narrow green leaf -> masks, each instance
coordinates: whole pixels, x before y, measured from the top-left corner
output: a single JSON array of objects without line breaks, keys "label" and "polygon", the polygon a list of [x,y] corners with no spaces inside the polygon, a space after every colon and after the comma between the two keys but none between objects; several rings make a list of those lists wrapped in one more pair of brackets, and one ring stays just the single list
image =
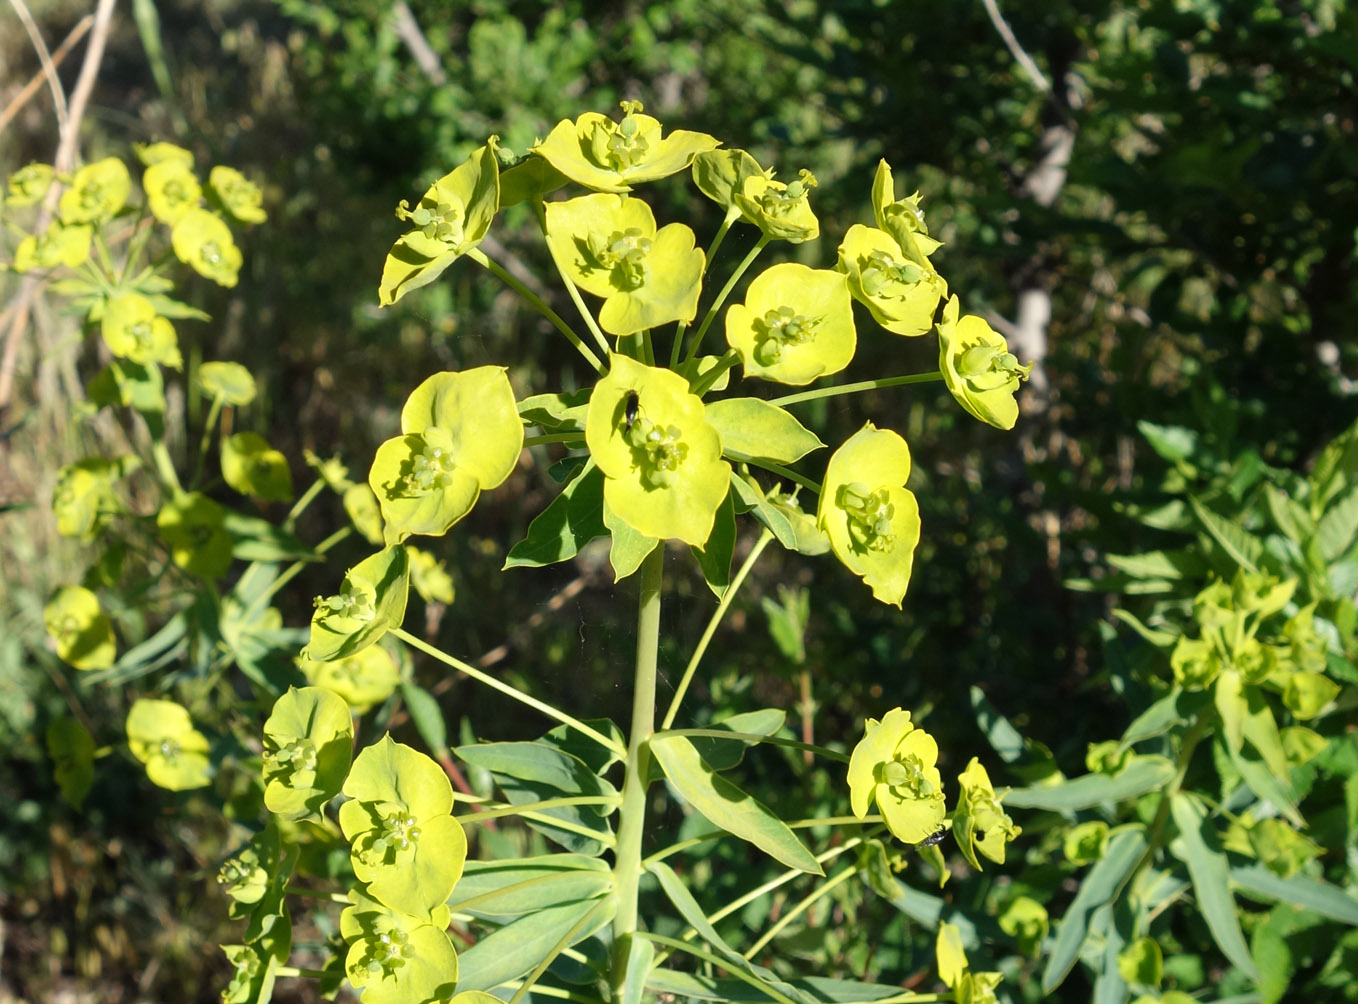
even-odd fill
[{"label": "narrow green leaf", "polygon": [[[653,970],[647,981],[647,989],[653,993],[681,1000],[724,1002],[731,1004],[768,1004],[770,997],[742,980],[710,977],[661,968]],[[791,980],[790,985],[827,1004],[869,1004],[902,996],[901,987],[813,977]]]},{"label": "narrow green leaf", "polygon": [[1209,535],[1237,565],[1250,572],[1259,572],[1258,563],[1264,552],[1263,542],[1245,530],[1237,523],[1229,520],[1208,509],[1195,498],[1190,496],[1189,502],[1199,522]]},{"label": "narrow green leaf", "polygon": [[[591,899],[533,911],[486,935],[470,948],[459,953],[458,991],[477,990],[489,991],[530,972],[569,934],[569,944],[575,944],[591,936],[610,922],[614,907],[610,904],[599,910],[601,899]],[[597,909],[597,913],[572,935],[571,931]]]},{"label": "narrow green leaf", "polygon": [[790,828],[764,805],[741,790],[705,763],[693,745],[684,736],[656,736],[650,743],[651,752],[677,791],[701,814],[715,825],[753,844],[787,866],[816,875],[824,874],[819,864]]},{"label": "narrow green leaf", "polygon": [[783,464],[793,463],[810,452],[824,448],[824,444],[785,409],[756,398],[738,397],[709,402],[705,409],[705,417],[717,430],[721,440],[723,454],[738,461],[759,458]]},{"label": "narrow green leaf", "polygon": [[228,509],[224,511],[222,526],[232,538],[232,554],[235,558],[246,561],[270,563],[281,563],[302,560],[319,560],[319,555],[295,536],[261,518],[248,516]]},{"label": "narrow green leaf", "polygon": [[[702,759],[715,771],[725,771],[737,766],[743,758],[745,750],[755,743],[748,739],[737,740],[693,735],[690,740]],[[786,712],[780,709],[762,709],[731,716],[711,725],[711,729],[751,735],[772,736],[781,729],[786,719]]]},{"label": "narrow green leaf", "polygon": [[577,854],[555,854],[528,858],[467,862],[462,876],[446,904],[455,913],[470,913],[478,917],[494,920],[506,920],[545,908],[600,897],[613,888],[612,874],[607,864],[598,858]]},{"label": "narrow green leaf", "polygon": [[969,693],[970,703],[978,725],[992,747],[1005,763],[1013,763],[1022,759],[1025,754],[1025,744],[1023,736],[989,700],[979,687],[971,686]]},{"label": "narrow green leaf", "polygon": [[1148,844],[1144,830],[1139,826],[1118,830],[1110,837],[1103,857],[1091,867],[1060,923],[1042,978],[1043,992],[1049,994],[1061,984],[1074,965],[1087,935],[1094,912],[1114,900],[1121,890]]},{"label": "narrow green leaf", "polygon": [[731,581],[731,567],[737,533],[736,528],[733,496],[728,492],[716,513],[713,528],[704,548],[691,547],[691,551],[697,560],[707,585],[718,599],[722,598]]},{"label": "narrow green leaf", "polygon": [[1304,547],[1308,540],[1315,534],[1316,528],[1315,524],[1306,508],[1273,485],[1268,483],[1263,491],[1269,513],[1278,529],[1289,539],[1300,547]]},{"label": "narrow green leaf", "polygon": [[1147,626],[1139,619],[1128,611],[1119,608],[1113,610],[1113,616],[1129,626],[1148,642],[1159,648],[1167,648],[1175,644],[1179,635],[1174,632],[1154,629]]},{"label": "narrow green leaf", "polygon": [[400,686],[403,699],[411,717],[425,744],[436,757],[447,754],[447,734],[445,718],[436,698],[428,691],[412,682],[402,682]]},{"label": "narrow green leaf", "polygon": [[1341,888],[1321,880],[1301,875],[1284,878],[1257,863],[1230,869],[1230,880],[1246,895],[1289,904],[1303,910],[1309,910],[1352,926],[1358,926],[1358,899]]},{"label": "narrow green leaf", "polygon": [[1156,701],[1129,724],[1121,739],[1122,748],[1128,748],[1137,743],[1166,733],[1178,725],[1183,724],[1205,703],[1202,694],[1186,692],[1176,685],[1170,692]]},{"label": "narrow green leaf", "polygon": [[1119,955],[1125,948],[1132,936],[1134,919],[1125,899],[1106,904],[1100,908],[1091,924],[1091,931],[1100,931],[1103,936],[1103,950],[1095,980],[1092,1004],[1125,1004],[1129,994],[1129,987],[1119,968]]},{"label": "narrow green leaf", "polygon": [[[1259,977],[1240,928],[1237,909],[1229,887],[1230,868],[1225,854],[1209,845],[1205,830],[1205,814],[1194,798],[1182,792],[1175,792],[1171,799],[1171,812],[1182,837],[1186,855],[1186,861],[1199,907],[1215,942],[1229,960],[1256,982]],[[1214,844],[1216,834],[1211,834]]]},{"label": "narrow green leaf", "polygon": [[729,945],[710,922],[683,882],[671,868],[662,862],[656,862],[647,867],[658,880],[663,890],[688,925],[733,968],[743,972],[753,979],[802,1004],[818,1004],[815,1000],[780,979],[768,969],[749,962]]},{"label": "narrow green leaf", "polygon": [[587,466],[586,470],[567,485],[560,494],[530,523],[527,535],[512,547],[506,558],[504,569],[523,566],[538,567],[570,559],[589,541],[607,533],[602,517],[603,501],[603,473],[593,466]]},{"label": "narrow green leaf", "polygon": [[1004,798],[1006,807],[1044,809],[1052,811],[1073,811],[1110,803],[1122,802],[1160,788],[1171,780],[1175,773],[1173,762],[1159,755],[1135,756],[1122,771],[1115,775],[1087,774],[1051,785],[1036,785],[1010,791]]},{"label": "narrow green leaf", "polygon": [[1181,426],[1160,425],[1143,420],[1137,423],[1137,427],[1155,452],[1172,463],[1187,459],[1196,449],[1199,435],[1195,430]]},{"label": "narrow green leaf", "polygon": [[1203,576],[1207,570],[1206,565],[1196,552],[1185,549],[1167,551],[1163,550],[1127,555],[1107,555],[1107,560],[1114,568],[1135,579],[1151,579],[1178,580]]},{"label": "narrow green leaf", "polygon": [[621,1004],[642,1004],[647,980],[653,967],[655,951],[653,943],[648,940],[633,938],[629,946],[626,978],[624,982]]},{"label": "narrow green leaf", "polygon": [[1328,562],[1334,562],[1348,551],[1358,533],[1358,484],[1328,505],[1317,526],[1316,540],[1323,558]]}]

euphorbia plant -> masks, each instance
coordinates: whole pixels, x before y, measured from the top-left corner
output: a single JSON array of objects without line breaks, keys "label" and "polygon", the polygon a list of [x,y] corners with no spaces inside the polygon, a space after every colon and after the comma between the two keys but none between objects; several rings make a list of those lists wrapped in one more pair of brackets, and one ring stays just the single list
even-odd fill
[{"label": "euphorbia plant", "polygon": [[[973,866],[977,850],[1002,863],[1005,844],[1019,834],[976,760],[958,783],[944,780],[934,739],[900,707],[872,720],[852,756],[781,735],[785,714],[775,709],[738,716],[713,729],[676,728],[683,702],[715,631],[756,561],[772,542],[810,556],[831,551],[886,604],[904,603],[922,525],[909,481],[910,451],[899,433],[868,423],[834,451],[822,476],[792,468],[826,447],[789,409],[811,399],[942,379],[977,418],[1002,425],[1022,370],[987,333],[984,359],[937,371],[815,387],[766,400],[733,390],[732,375],[802,388],[845,370],[861,339],[926,334],[948,288],[929,261],[940,243],[929,236],[917,195],[897,202],[885,162],[872,188],[878,228],[854,227],[834,269],[775,263],[751,280],[740,304],[733,291],[772,241],[804,242],[819,235],[809,171],[785,181],[704,133],[669,132],[630,100],[618,122],[592,112],[561,124],[520,159],[491,140],[397,215],[412,228],[397,240],[382,271],[379,300],[390,305],[465,257],[497,274],[544,314],[578,351],[593,384],[586,392],[517,394],[508,370],[495,366],[428,375],[402,408],[400,432],[378,448],[365,487],[334,481],[359,531],[382,549],[351,568],[335,595],[318,599],[303,663],[314,686],[283,695],[265,732],[266,801],[283,848],[347,842],[342,972],[368,1004],[544,996],[636,1002],[649,993],[725,1000],[741,986],[778,1001],[942,998],[837,979],[791,980],[752,961],[796,916],[856,877],[891,897],[903,890],[885,862],[904,864],[903,845],[913,845],[946,877],[938,844],[952,823]],[[445,535],[509,475],[523,448],[563,450],[561,491],[508,552],[506,570],[569,560],[594,537],[607,537],[614,576],[638,580],[636,647],[628,727],[543,702],[403,629],[406,596],[415,564],[405,551],[409,537]],[[355,676],[392,673],[389,653],[403,648],[442,663],[552,718],[554,728],[532,741],[467,743],[448,751],[441,714],[407,677],[403,692],[436,760],[385,736],[359,753],[345,777],[321,752],[347,749],[335,701],[374,703]],[[830,759],[851,815],[830,820],[835,836],[812,849],[798,833],[818,820],[786,820],[744,791],[732,773],[746,748],[767,742]],[[666,709],[656,703],[665,553],[672,542],[687,545],[718,602]],[[584,330],[579,330],[485,253],[480,244],[501,207],[528,201]],[[788,871],[709,918],[670,863],[729,836],[744,840]],[[661,223],[636,188],[688,170],[727,215],[705,253],[684,223]],[[263,931],[288,927],[285,902],[262,896],[256,911],[273,919],[230,951],[239,968],[231,999],[262,999],[276,975],[300,973]],[[742,955],[713,927],[730,909],[806,875],[817,884]],[[466,837],[498,818],[517,816],[560,851],[519,860],[467,859]],[[686,810],[688,839],[668,844],[647,812],[653,786],[662,778]],[[726,231],[739,223],[760,229],[756,245],[716,292],[708,280]],[[268,859],[275,884],[288,884],[297,853],[263,853],[254,845],[222,873],[235,898],[248,863]],[[658,883],[687,936],[675,939],[638,909],[644,875]],[[943,978],[968,1000],[994,999],[993,974],[965,975],[958,942]],[[451,790],[446,776],[463,779],[453,757],[492,779],[502,797]],[[704,355],[704,338],[725,309],[726,350]],[[755,538],[734,574],[740,515],[752,518]],[[856,330],[854,297],[892,334]],[[684,957],[707,964],[706,974],[677,963]],[[569,978],[557,971],[563,954],[573,962]],[[957,326],[955,298],[944,323]]]}]

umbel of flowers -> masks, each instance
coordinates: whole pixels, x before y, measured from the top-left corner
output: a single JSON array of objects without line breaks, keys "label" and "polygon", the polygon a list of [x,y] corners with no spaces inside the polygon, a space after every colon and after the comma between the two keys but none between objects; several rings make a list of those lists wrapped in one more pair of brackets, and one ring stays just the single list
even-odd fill
[{"label": "umbel of flowers", "polygon": [[[340,921],[342,973],[369,1004],[469,999],[499,985],[469,962],[470,990],[447,932],[468,849],[441,766],[387,736],[349,762],[353,729],[342,693],[366,704],[384,699],[404,674],[384,653],[384,638],[406,643],[507,694],[517,691],[403,632],[407,593],[426,567],[411,538],[446,534],[514,473],[524,447],[553,447],[561,490],[507,554],[506,568],[567,561],[596,536],[609,538],[609,560],[618,580],[640,569],[657,628],[663,550],[671,540],[689,546],[714,593],[730,589],[739,516],[759,527],[754,557],[770,542],[811,556],[830,552],[884,604],[903,605],[922,532],[908,444],[898,432],[868,421],[818,462],[824,444],[793,413],[800,402],[938,379],[975,418],[1004,429],[1016,422],[1015,392],[1026,372],[984,320],[963,316],[933,260],[942,244],[930,235],[918,193],[896,200],[890,168],[882,161],[870,188],[874,226],[851,226],[831,268],[782,261],[750,275],[739,303],[732,295],[770,243],[802,244],[820,236],[810,171],[777,172],[701,133],[666,130],[632,100],[616,121],[594,112],[560,124],[520,158],[492,138],[396,214],[405,226],[381,269],[379,302],[394,304],[465,258],[493,272],[537,308],[580,354],[583,375],[577,390],[519,387],[509,369],[492,365],[431,374],[412,391],[361,485],[333,478],[358,532],[379,550],[351,566],[333,595],[319,597],[299,666],[318,684],[280,698],[264,734],[265,804],[287,824],[337,829],[348,844],[353,880]],[[687,738],[654,736],[639,653],[636,690],[642,739],[625,743],[561,712],[555,716],[604,752],[596,761],[545,743],[462,747],[457,754],[504,777],[571,796],[544,800],[528,821],[578,854],[613,853],[606,897],[561,933],[560,948],[614,922],[610,995],[640,994],[624,977],[638,947],[635,915],[646,787],[660,769],[696,810],[795,869],[825,874],[795,832],[713,770]],[[1018,835],[978,761],[965,770],[951,814],[936,741],[903,709],[873,719],[848,761],[848,795],[854,815],[943,862],[936,844],[950,828],[967,859],[1003,861],[1005,845]],[[501,208],[527,203],[574,310],[569,319],[490,257],[482,246]],[[720,229],[704,249],[686,224],[662,219],[638,189],[684,171],[725,213]],[[939,336],[938,371],[842,381],[864,340],[927,336]],[[285,922],[253,924],[244,944],[231,949],[241,1001],[277,974]],[[263,843],[228,874],[254,918],[278,915],[277,897],[262,889],[254,862],[273,855],[276,875],[288,871],[287,853]],[[106,336],[145,355],[163,351],[163,338],[135,301],[120,306]],[[99,662],[100,614],[73,597],[65,625],[69,648]],[[194,217],[192,179],[166,165],[158,202],[184,226]],[[754,228],[754,247],[719,284],[710,280],[726,235],[736,225]],[[949,956],[949,981],[983,999],[993,982]],[[211,514],[186,503],[180,521],[212,530]],[[621,793],[602,776],[617,761],[626,764]],[[523,756],[538,758],[530,775],[512,773]],[[621,809],[616,840],[604,818]],[[664,887],[673,872],[648,864]],[[682,913],[690,901],[666,888]],[[795,391],[765,397],[770,384]]]}]

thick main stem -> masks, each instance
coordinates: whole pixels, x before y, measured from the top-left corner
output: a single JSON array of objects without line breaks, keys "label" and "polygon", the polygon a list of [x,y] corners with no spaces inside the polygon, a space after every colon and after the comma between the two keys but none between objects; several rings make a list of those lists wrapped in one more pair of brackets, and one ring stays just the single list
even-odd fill
[{"label": "thick main stem", "polygon": [[613,923],[613,1000],[621,1000],[626,979],[631,938],[637,929],[637,905],[646,804],[646,782],[649,754],[647,745],[655,726],[655,703],[664,548],[663,543],[652,550],[641,566],[637,642],[632,713],[614,867],[617,907]]}]

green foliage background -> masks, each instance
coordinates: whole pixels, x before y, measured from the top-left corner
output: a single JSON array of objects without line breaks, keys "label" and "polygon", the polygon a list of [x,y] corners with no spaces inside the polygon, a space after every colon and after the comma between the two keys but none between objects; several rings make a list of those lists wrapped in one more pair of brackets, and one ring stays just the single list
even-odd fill
[{"label": "green foliage background", "polygon": [[[786,179],[808,166],[822,182],[814,201],[827,235],[867,217],[870,171],[885,156],[903,183],[923,190],[941,266],[972,312],[1012,318],[1024,290],[1051,294],[1044,390],[1030,388],[1016,438],[970,421],[938,385],[834,402],[812,417],[841,438],[868,414],[891,414],[913,449],[925,534],[904,612],[868,605],[837,563],[765,562],[710,683],[713,706],[796,706],[798,671],[767,636],[758,599],[795,582],[813,597],[807,652],[817,734],[856,735],[852,707],[916,707],[953,757],[984,744],[968,695],[974,686],[1071,774],[1080,771],[1087,743],[1117,736],[1128,722],[1122,661],[1148,656],[1135,634],[1109,627],[1114,598],[1063,584],[1106,574],[1106,555],[1159,550],[1167,538],[1131,515],[1184,490],[1206,491],[1251,468],[1236,503],[1272,469],[1301,471],[1357,415],[1358,143],[1354,143],[1358,12],[1341,2],[1005,3],[1004,18],[1056,90],[1045,95],[1016,63],[980,3],[669,0],[654,3],[412,2],[408,8],[440,59],[436,77],[418,68],[388,2],[135,3],[120,9],[83,147],[88,158],[169,137],[264,184],[270,221],[249,236],[240,284],[229,292],[200,281],[186,296],[215,319],[183,330],[186,357],[233,358],[251,367],[263,390],[249,417],[300,470],[303,449],[342,455],[358,471],[396,426],[399,401],[425,373],[519,357],[557,380],[575,365],[566,348],[488,278],[466,267],[387,311],[374,305],[380,259],[399,229],[390,212],[496,132],[518,153],[561,118],[638,97],[671,128],[698,128],[743,146]],[[41,627],[41,605],[79,556],[50,529],[47,506],[56,469],[77,454],[68,413],[84,362],[64,318],[44,315],[22,361],[22,402],[0,429],[0,743],[0,914],[6,927],[0,994],[47,1000],[58,986],[98,987],[99,1000],[152,991],[211,999],[223,966],[201,950],[225,915],[210,882],[220,848],[194,799],[148,794],[136,766],[113,757],[82,817],[61,808],[35,736],[66,705]],[[501,554],[545,501],[546,471],[525,468],[441,548],[459,589],[442,634],[450,649],[478,653],[509,643],[504,672],[537,692],[621,718],[627,611],[597,566],[500,575]],[[857,904],[843,902],[796,938],[803,959],[827,969],[899,981],[930,964],[929,936],[898,912],[849,919]],[[51,109],[40,96],[5,132],[0,173],[52,154]],[[932,346],[877,338],[879,357],[861,353],[846,378],[930,367]],[[1049,206],[1026,194],[1055,128],[1073,140],[1063,187]],[[1060,914],[1062,861],[1037,831],[1024,886]],[[804,799],[800,759],[767,757],[759,797]],[[7,12],[2,50],[7,96],[39,68]],[[523,219],[508,216],[503,256],[542,276],[546,264]],[[1194,453],[1175,462],[1148,446],[1138,421],[1194,431]],[[694,578],[665,633],[691,637],[702,627],[705,587]],[[990,873],[949,886],[947,898],[977,910],[1005,899]],[[676,184],[658,208],[715,231],[715,210]],[[33,6],[51,44],[85,12],[78,3]],[[517,712],[476,695],[479,732],[514,733]],[[705,898],[720,903],[742,865],[713,859]],[[305,597],[329,591],[324,569],[297,588],[290,623],[305,622]],[[345,519],[329,502],[308,512],[310,540]],[[1348,817],[1329,849],[1340,875],[1355,833]],[[131,697],[107,692],[91,712],[118,719]],[[1033,972],[1015,972],[1014,999],[1037,999]],[[453,723],[471,695],[455,687],[442,700]],[[1205,936],[1175,932],[1201,969]],[[834,250],[827,239],[794,252],[826,264]],[[579,576],[585,586],[558,610],[547,601]],[[744,252],[754,237],[737,229],[726,253]],[[1059,999],[1089,999],[1078,975]]]}]

